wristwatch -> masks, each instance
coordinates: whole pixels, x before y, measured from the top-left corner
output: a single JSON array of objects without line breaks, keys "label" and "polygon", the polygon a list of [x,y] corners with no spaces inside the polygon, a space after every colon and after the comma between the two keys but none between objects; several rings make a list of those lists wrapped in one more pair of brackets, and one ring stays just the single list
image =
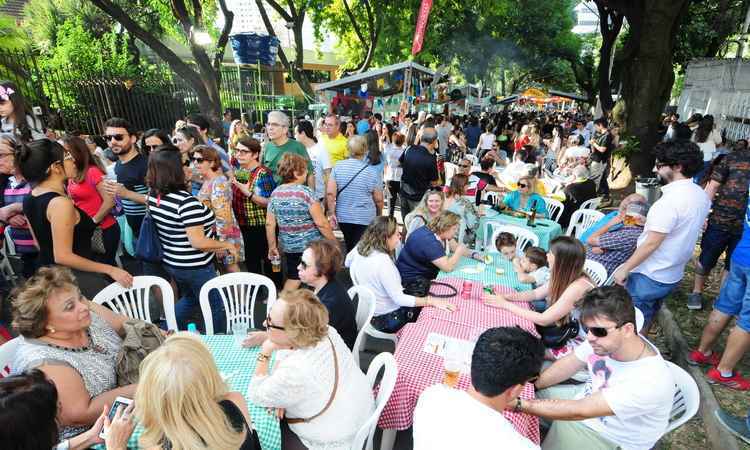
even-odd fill
[{"label": "wristwatch", "polygon": [[270,355],[266,355],[261,352],[261,353],[258,354],[257,359],[258,362],[268,361],[270,359]]}]

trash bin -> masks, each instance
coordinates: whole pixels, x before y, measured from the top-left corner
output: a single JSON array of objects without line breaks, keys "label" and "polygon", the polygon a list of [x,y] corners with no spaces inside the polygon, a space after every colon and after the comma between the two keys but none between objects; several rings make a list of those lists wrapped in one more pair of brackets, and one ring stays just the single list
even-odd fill
[{"label": "trash bin", "polygon": [[646,198],[647,202],[651,205],[660,198],[662,193],[660,188],[660,184],[657,178],[653,178],[637,177],[635,183],[635,193],[642,195]]}]

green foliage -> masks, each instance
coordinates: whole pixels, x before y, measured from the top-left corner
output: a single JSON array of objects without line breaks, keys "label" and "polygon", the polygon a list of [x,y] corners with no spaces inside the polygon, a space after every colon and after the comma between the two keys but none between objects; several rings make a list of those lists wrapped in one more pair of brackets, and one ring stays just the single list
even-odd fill
[{"label": "green foliage", "polygon": [[[0,13],[0,50],[18,50],[27,46],[27,37],[18,28],[16,24],[15,18]],[[0,6],[4,5],[7,2],[4,0],[0,0]]]}]

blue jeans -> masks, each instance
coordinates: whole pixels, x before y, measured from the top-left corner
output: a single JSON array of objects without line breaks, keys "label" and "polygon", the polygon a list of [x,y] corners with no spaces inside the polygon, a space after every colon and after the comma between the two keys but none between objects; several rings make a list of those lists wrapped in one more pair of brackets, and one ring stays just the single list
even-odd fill
[{"label": "blue jeans", "polygon": [[[199,307],[199,297],[200,291],[203,285],[210,280],[216,277],[217,273],[212,265],[199,268],[176,268],[165,264],[163,266],[175,281],[178,287],[181,297],[176,303],[175,308],[175,312],[179,330],[187,330],[187,325],[191,318],[196,307]],[[209,294],[209,303],[211,307],[214,329],[214,333],[222,333],[226,332],[226,318],[224,305],[219,294],[216,290],[212,290]]]},{"label": "blue jeans", "polygon": [[640,273],[631,273],[628,277],[625,287],[632,298],[634,306],[638,307],[644,315],[644,323],[649,324],[662,306],[664,300],[674,289],[679,283],[667,284],[658,282]]},{"label": "blue jeans", "polygon": [[750,267],[741,265],[735,262],[730,267],[729,275],[717,299],[714,304],[714,308],[724,314],[737,317],[736,325],[746,332],[750,332],[750,282]]}]

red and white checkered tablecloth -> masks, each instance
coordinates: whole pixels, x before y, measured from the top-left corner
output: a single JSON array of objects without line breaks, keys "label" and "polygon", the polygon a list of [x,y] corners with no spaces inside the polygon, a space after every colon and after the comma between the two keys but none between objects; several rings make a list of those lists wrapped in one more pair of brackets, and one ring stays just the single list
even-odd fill
[{"label": "red and white checkered tablecloth", "polygon": [[[426,388],[443,380],[443,361],[441,356],[428,353],[423,351],[426,338],[431,332],[466,340],[475,339],[483,331],[490,328],[504,326],[519,326],[537,336],[533,323],[502,309],[485,306],[481,301],[483,285],[478,281],[474,281],[471,296],[467,299],[460,298],[464,279],[447,277],[438,280],[452,285],[458,289],[458,295],[448,300],[457,306],[457,310],[453,312],[442,311],[436,308],[424,308],[416,322],[405,325],[398,333],[399,337],[394,356],[398,367],[398,375],[394,390],[380,417],[378,427],[386,429],[404,430],[409,428],[413,421],[413,413],[420,395]],[[506,418],[516,427],[517,431],[536,444],[540,443],[539,423],[537,417],[522,413],[504,412]],[[470,385],[470,374],[461,373],[458,384],[459,389],[467,390]],[[525,399],[534,399],[534,386],[528,383],[520,396]],[[433,292],[447,291],[446,287],[435,286]]]}]

